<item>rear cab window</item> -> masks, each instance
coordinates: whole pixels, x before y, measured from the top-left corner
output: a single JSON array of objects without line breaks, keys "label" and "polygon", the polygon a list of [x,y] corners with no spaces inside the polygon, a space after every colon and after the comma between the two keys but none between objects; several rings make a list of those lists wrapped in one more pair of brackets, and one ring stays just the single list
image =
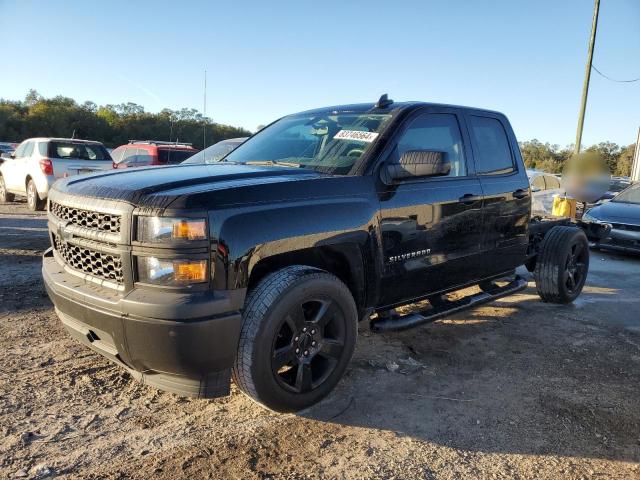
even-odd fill
[{"label": "rear cab window", "polygon": [[476,162],[476,168],[479,175],[495,175],[511,173],[515,171],[515,165],[508,138],[507,133],[501,121],[496,118],[476,115],[469,115],[469,132],[472,140]]},{"label": "rear cab window", "polygon": [[86,160],[91,161],[110,161],[112,160],[106,148],[101,144],[79,143],[68,141],[49,141],[48,156],[51,158],[62,159]]}]

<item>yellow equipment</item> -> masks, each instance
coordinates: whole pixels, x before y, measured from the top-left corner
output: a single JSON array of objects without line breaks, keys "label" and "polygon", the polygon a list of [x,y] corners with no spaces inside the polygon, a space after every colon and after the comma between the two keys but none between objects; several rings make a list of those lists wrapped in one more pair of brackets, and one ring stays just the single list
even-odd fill
[{"label": "yellow equipment", "polygon": [[552,213],[553,216],[575,218],[576,216],[576,209],[577,203],[576,199],[569,197],[565,196],[555,195],[553,200],[553,204]]}]

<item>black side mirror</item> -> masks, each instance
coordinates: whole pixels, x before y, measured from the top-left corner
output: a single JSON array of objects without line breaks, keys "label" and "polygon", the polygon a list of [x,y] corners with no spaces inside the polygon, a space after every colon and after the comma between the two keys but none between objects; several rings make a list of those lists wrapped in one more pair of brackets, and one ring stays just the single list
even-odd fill
[{"label": "black side mirror", "polygon": [[402,154],[398,163],[388,163],[383,166],[382,173],[382,178],[385,183],[390,184],[396,182],[417,178],[440,176],[445,176],[449,174],[451,169],[451,164],[446,159],[446,152],[425,150],[411,150]]}]

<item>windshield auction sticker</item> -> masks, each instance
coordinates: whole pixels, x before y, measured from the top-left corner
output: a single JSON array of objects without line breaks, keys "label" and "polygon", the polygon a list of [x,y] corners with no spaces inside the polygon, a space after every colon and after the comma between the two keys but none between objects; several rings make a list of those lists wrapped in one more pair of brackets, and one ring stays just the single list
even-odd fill
[{"label": "windshield auction sticker", "polygon": [[353,140],[371,143],[377,138],[378,134],[379,133],[373,132],[362,131],[346,130],[340,130],[334,137],[334,139],[345,140]]}]

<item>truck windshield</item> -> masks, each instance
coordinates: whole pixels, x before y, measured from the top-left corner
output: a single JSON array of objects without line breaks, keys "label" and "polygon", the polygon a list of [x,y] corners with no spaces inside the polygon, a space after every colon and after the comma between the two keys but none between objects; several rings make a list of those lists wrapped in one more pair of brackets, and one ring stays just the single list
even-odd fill
[{"label": "truck windshield", "polygon": [[320,114],[298,115],[285,117],[259,132],[225,157],[223,161],[262,165],[296,167],[306,168],[330,174],[345,175],[349,173],[356,162],[371,146],[391,119],[392,114],[346,113],[329,112]]}]

